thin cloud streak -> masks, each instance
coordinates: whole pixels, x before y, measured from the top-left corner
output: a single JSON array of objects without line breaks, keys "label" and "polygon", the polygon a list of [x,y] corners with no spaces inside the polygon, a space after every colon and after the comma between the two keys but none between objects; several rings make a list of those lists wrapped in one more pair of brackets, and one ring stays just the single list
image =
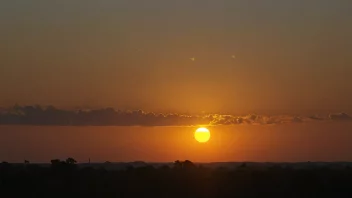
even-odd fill
[{"label": "thin cloud streak", "polygon": [[0,125],[39,125],[62,126],[192,126],[205,125],[209,126],[226,125],[272,125],[294,123],[332,121],[352,121],[351,117],[345,113],[337,113],[328,115],[324,117],[315,115],[311,116],[283,115],[273,115],[275,116],[253,114],[245,115],[206,114],[198,115],[191,115],[172,113],[167,114],[151,112],[146,112],[142,110],[137,110],[123,111],[110,108],[87,110],[68,110],[58,109],[52,106],[45,107],[37,106],[16,106],[9,108],[0,108]]}]

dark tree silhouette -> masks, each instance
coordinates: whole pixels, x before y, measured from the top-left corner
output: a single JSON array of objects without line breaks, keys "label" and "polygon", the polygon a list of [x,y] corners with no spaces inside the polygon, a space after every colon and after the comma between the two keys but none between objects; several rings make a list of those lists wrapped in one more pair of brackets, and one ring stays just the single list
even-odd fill
[{"label": "dark tree silhouette", "polygon": [[193,164],[194,163],[188,160],[186,160],[182,163],[185,165],[182,165],[186,168],[194,168],[197,167]]},{"label": "dark tree silhouette", "polygon": [[52,160],[51,161],[51,165],[54,165],[52,166],[57,165],[58,165],[62,162],[58,159],[54,159]]},{"label": "dark tree silhouette", "polygon": [[181,169],[183,165],[181,161],[177,160],[174,162],[174,168],[179,169]]},{"label": "dark tree silhouette", "polygon": [[71,158],[67,158],[66,161],[67,164],[73,165],[77,163],[77,161],[75,159]]},{"label": "dark tree silhouette", "polygon": [[192,161],[186,160],[182,162],[178,160],[174,162],[174,168],[177,169],[188,169],[197,167],[191,162]]}]

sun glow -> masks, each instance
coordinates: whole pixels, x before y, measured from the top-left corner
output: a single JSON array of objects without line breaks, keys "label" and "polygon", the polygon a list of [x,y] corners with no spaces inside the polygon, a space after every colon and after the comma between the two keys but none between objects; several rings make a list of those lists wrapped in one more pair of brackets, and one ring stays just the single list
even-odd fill
[{"label": "sun glow", "polygon": [[201,143],[204,143],[209,141],[210,137],[210,131],[206,128],[202,127],[200,128],[199,128],[195,131],[194,136],[197,141]]}]

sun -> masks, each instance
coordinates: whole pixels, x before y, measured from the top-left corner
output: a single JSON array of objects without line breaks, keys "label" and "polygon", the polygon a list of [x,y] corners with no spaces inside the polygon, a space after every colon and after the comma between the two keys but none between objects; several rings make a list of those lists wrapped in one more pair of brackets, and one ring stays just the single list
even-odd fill
[{"label": "sun", "polygon": [[201,143],[204,143],[209,141],[210,137],[210,131],[206,128],[202,127],[200,128],[199,128],[195,131],[194,136],[197,141]]}]

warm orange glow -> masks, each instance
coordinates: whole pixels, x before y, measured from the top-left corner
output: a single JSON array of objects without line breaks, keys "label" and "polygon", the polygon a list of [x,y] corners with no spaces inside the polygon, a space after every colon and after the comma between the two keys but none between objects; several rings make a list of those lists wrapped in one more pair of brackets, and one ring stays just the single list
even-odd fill
[{"label": "warm orange glow", "polygon": [[205,143],[205,142],[209,141],[210,137],[210,133],[208,129],[203,127],[202,128],[198,128],[195,132],[194,136],[197,141],[201,143]]}]

